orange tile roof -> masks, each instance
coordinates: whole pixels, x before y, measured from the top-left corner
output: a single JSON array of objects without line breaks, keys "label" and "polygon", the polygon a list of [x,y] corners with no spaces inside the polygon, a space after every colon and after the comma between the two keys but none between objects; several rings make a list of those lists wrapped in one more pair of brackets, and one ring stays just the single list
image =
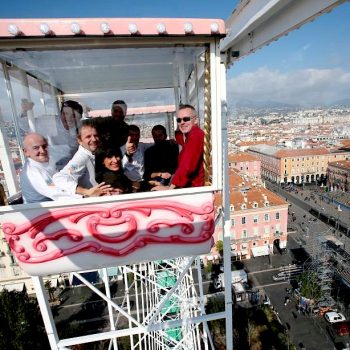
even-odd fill
[{"label": "orange tile roof", "polygon": [[258,158],[250,154],[243,152],[239,152],[237,153],[230,153],[228,156],[229,163],[230,162],[239,162],[254,161],[258,161]]},{"label": "orange tile roof", "polygon": [[343,168],[349,170],[350,170],[350,161],[348,160],[340,160],[338,161],[330,162],[329,161],[328,166],[333,166]]},{"label": "orange tile roof", "polygon": [[277,151],[274,155],[279,158],[291,157],[304,156],[324,155],[331,153],[325,148],[311,148],[309,149],[293,149],[281,150]]},{"label": "orange tile roof", "polygon": [[276,145],[277,143],[277,141],[267,140],[262,140],[260,141],[241,141],[236,144],[239,146],[251,146],[264,144],[271,145]]},{"label": "orange tile roof", "polygon": [[[240,191],[236,190],[237,191],[232,191],[230,201],[233,206],[234,204],[235,211],[240,211],[245,209],[241,209],[241,204],[246,204],[248,209],[266,208],[265,205],[265,201],[269,202],[269,207],[277,206],[282,205],[286,205],[289,203],[274,193],[270,191],[263,187],[254,187],[256,188],[251,188],[244,193]],[[257,203],[257,208],[253,208],[253,203]]]},{"label": "orange tile roof", "polygon": [[343,146],[344,147],[350,147],[350,139],[342,139],[344,140],[339,140],[340,142]]}]

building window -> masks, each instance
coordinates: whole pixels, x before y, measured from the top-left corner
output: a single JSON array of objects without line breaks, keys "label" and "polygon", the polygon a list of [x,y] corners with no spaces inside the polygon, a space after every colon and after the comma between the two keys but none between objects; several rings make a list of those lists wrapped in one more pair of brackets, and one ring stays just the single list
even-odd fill
[{"label": "building window", "polygon": [[269,235],[270,233],[270,227],[269,226],[265,226],[264,229],[264,233],[265,235]]},{"label": "building window", "polygon": [[248,237],[248,233],[247,230],[243,229],[245,230],[242,230],[242,238],[247,238]]},{"label": "building window", "polygon": [[276,220],[280,220],[280,214],[278,211],[276,214]]},{"label": "building window", "polygon": [[269,207],[269,202],[267,200],[264,205],[266,206],[264,207]]},{"label": "building window", "polygon": [[259,236],[259,228],[258,227],[254,227],[253,232],[254,232],[254,236]]},{"label": "building window", "polygon": [[259,216],[254,216],[253,219],[253,221],[255,224],[258,223]]},{"label": "building window", "polygon": [[233,219],[231,219],[231,226],[234,226],[235,224],[235,220]]},{"label": "building window", "polygon": [[280,230],[280,224],[276,224],[275,229],[275,231],[277,234],[280,233],[281,228]]},{"label": "building window", "polygon": [[257,208],[258,207],[258,203],[257,202],[253,202],[253,208]]},{"label": "building window", "polygon": [[264,219],[267,223],[269,220],[269,214],[265,214],[264,217]]},{"label": "building window", "polygon": [[241,220],[242,224],[246,224],[246,217],[242,217]]},{"label": "building window", "polygon": [[241,207],[242,210],[245,210],[246,208],[246,204],[242,204]]}]

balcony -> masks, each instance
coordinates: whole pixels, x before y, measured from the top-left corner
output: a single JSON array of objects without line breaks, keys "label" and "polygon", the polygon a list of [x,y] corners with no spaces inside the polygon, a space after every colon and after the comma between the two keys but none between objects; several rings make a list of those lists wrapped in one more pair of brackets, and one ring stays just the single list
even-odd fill
[{"label": "balcony", "polygon": [[255,235],[251,236],[239,238],[233,239],[235,238],[231,238],[231,244],[246,242],[251,241],[262,239],[263,237],[259,235]]}]

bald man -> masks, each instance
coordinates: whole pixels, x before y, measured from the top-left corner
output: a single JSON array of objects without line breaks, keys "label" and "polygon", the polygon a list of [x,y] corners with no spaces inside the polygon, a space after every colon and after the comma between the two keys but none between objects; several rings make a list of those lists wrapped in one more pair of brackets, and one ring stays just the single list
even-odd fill
[{"label": "bald man", "polygon": [[23,141],[23,149],[24,153],[27,158],[20,175],[20,181],[24,203],[33,203],[61,199],[82,198],[78,195],[71,196],[65,189],[58,188],[53,182],[52,177],[56,171],[55,167],[49,164],[48,142],[43,136],[37,133],[31,133],[26,135]]}]

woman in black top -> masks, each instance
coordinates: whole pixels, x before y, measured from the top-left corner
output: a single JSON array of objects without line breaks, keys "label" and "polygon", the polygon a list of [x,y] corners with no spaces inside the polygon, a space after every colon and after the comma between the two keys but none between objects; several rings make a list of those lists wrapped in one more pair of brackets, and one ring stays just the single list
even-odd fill
[{"label": "woman in black top", "polygon": [[114,190],[111,194],[131,193],[132,186],[131,185],[131,181],[124,175],[121,163],[122,156],[121,152],[119,148],[114,148],[116,149],[100,150],[95,154],[95,178],[98,183],[103,182],[112,186]]}]

